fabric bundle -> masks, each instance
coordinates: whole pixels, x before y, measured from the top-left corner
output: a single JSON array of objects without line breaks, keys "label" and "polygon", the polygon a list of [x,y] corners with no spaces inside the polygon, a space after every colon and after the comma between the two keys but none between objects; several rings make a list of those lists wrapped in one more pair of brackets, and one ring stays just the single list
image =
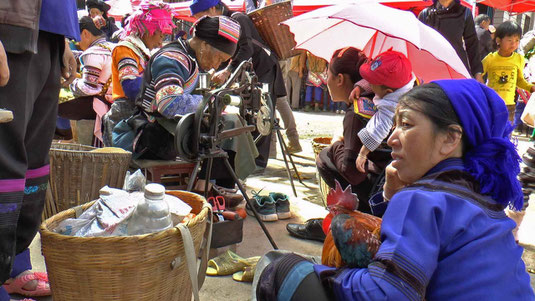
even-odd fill
[{"label": "fabric bundle", "polygon": [[157,2],[144,0],[140,5],[137,11],[136,11],[127,19],[125,29],[126,35],[134,34],[140,37],[147,32],[151,35],[157,30],[159,30],[164,34],[171,34],[172,30],[175,26],[172,19],[168,4],[161,2]]}]

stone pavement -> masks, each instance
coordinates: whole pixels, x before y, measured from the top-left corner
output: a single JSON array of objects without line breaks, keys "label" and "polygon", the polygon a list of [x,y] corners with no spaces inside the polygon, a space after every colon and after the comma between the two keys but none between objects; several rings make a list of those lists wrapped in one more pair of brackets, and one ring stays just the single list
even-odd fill
[{"label": "stone pavement", "polygon": [[[285,228],[288,222],[298,223],[314,217],[322,217],[327,214],[323,207],[315,177],[315,167],[311,142],[312,138],[318,136],[331,136],[333,131],[341,127],[343,116],[338,114],[322,113],[312,113],[294,112],[301,135],[301,141],[304,151],[293,158],[296,162],[298,170],[304,179],[305,186],[295,180],[295,185],[298,196],[294,196],[291,190],[280,152],[276,160],[271,160],[263,175],[250,176],[246,181],[246,186],[250,196],[250,191],[263,189],[261,195],[270,192],[283,192],[290,196],[293,219],[265,223],[267,227],[279,248],[312,255],[321,255],[322,243],[297,239],[289,236]],[[223,277],[207,277],[200,293],[201,300],[249,300],[251,293],[251,285],[234,281],[230,275]],[[254,217],[248,216],[244,223],[243,241],[234,247],[237,254],[246,257],[264,254],[272,248]],[[519,232],[520,242],[535,245],[535,206],[530,206]],[[38,236],[31,245],[32,262],[36,270],[45,271],[44,260],[40,253],[40,242]],[[521,140],[519,144],[519,153],[522,154],[532,143]],[[36,299],[43,301],[51,301],[51,297]],[[535,287],[535,277],[531,274],[532,280],[532,287]]]}]

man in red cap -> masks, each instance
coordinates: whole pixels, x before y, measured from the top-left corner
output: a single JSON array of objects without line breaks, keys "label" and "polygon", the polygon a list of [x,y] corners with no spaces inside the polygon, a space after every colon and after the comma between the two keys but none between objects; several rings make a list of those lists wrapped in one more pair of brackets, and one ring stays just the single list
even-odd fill
[{"label": "man in red cap", "polygon": [[365,127],[357,133],[363,145],[357,157],[356,164],[358,170],[364,173],[368,154],[378,148],[381,143],[388,135],[393,125],[393,119],[398,101],[401,96],[412,88],[414,83],[411,64],[404,54],[394,51],[387,51],[377,56],[373,61],[361,65],[359,70],[363,79],[369,83],[371,89],[375,94],[373,101],[378,111],[371,118]]}]

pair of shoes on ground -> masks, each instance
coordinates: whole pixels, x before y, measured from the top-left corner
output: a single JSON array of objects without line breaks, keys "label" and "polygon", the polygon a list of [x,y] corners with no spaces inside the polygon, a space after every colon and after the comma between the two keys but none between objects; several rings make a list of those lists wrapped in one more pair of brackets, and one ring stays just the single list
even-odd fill
[{"label": "pair of shoes on ground", "polygon": [[306,221],[306,222],[302,224],[298,224],[290,223],[286,225],[287,231],[293,236],[299,238],[318,241],[322,242],[325,240],[326,236],[323,230],[322,226],[324,218],[316,218],[314,219],[310,219]]},{"label": "pair of shoes on ground", "polygon": [[289,196],[283,193],[271,192],[267,195],[260,195],[259,192],[252,191],[253,197],[253,205],[259,216],[262,221],[276,221],[280,219],[287,219],[291,218]]},{"label": "pair of shoes on ground", "polygon": [[208,265],[206,273],[209,276],[220,276],[233,275],[233,279],[240,282],[252,282],[254,277],[254,273],[256,265],[260,258],[260,256],[256,256],[248,258],[243,258],[228,249],[226,252],[208,261]]},{"label": "pair of shoes on ground", "polygon": [[[51,294],[47,273],[43,272],[33,272],[17,277],[8,283],[4,284],[3,287],[8,294],[17,294],[30,297],[50,296]],[[37,287],[33,290],[24,289],[24,286],[29,282],[34,280],[38,281]],[[33,300],[31,299],[23,299],[26,300]]]}]

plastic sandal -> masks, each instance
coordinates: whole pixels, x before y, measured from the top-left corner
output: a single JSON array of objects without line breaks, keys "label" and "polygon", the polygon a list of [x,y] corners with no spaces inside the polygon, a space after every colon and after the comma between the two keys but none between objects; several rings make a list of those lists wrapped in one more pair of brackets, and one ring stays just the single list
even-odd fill
[{"label": "plastic sandal", "polygon": [[208,261],[208,265],[206,273],[209,276],[219,276],[230,275],[236,272],[243,270],[246,266],[255,265],[261,257],[257,256],[248,258],[243,258],[228,249],[226,252]]},{"label": "plastic sandal", "polygon": [[253,281],[256,267],[256,263],[255,265],[245,267],[242,271],[239,271],[233,274],[233,280],[240,282],[251,282]]},{"label": "plastic sandal", "polygon": [[[4,284],[3,287],[8,294],[17,294],[30,297],[47,296],[51,295],[50,287],[47,288],[47,284],[49,283],[47,273],[41,272],[35,272],[16,278],[8,284]],[[28,282],[33,280],[37,280],[38,284],[35,290],[27,290],[23,288]]]}]

